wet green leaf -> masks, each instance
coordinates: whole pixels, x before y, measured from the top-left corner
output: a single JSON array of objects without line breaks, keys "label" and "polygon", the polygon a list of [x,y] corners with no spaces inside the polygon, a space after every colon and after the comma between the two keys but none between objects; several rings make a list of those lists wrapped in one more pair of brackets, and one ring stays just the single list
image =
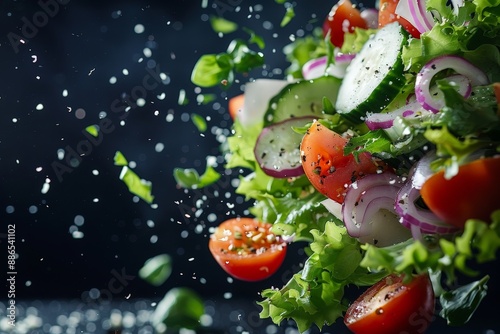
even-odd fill
[{"label": "wet green leaf", "polygon": [[170,276],[172,271],[172,262],[171,257],[167,254],[161,254],[147,260],[139,271],[139,276],[146,281],[151,284],[155,286],[159,286],[163,284]]}]

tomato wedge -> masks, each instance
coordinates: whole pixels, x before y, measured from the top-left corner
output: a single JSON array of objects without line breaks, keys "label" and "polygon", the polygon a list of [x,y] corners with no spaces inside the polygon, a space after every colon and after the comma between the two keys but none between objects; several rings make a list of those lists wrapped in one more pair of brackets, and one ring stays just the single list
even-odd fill
[{"label": "tomato wedge", "polygon": [[493,157],[476,160],[460,166],[457,174],[450,179],[446,179],[443,171],[438,172],[425,181],[420,191],[422,198],[431,211],[445,222],[451,224],[460,228],[464,227],[466,221],[471,218],[480,219],[486,222],[491,222],[491,213],[496,210],[500,209],[500,201],[498,198],[498,187],[500,184],[500,157]]},{"label": "tomato wedge", "polygon": [[277,271],[285,258],[287,246],[280,237],[273,234],[270,230],[272,226],[271,224],[260,222],[252,218],[245,217],[243,218],[233,218],[225,221],[219,225],[211,236],[209,242],[209,250],[219,265],[230,275],[235,278],[246,281],[259,281],[267,278]]},{"label": "tomato wedge", "polygon": [[376,173],[387,168],[386,164],[373,158],[367,153],[362,153],[358,155],[358,162],[353,154],[345,155],[343,152],[348,140],[340,135],[324,126],[319,122],[315,120],[304,136],[301,143],[301,158],[304,171],[313,186],[320,192],[326,196],[339,203],[343,203],[347,186],[364,175]]},{"label": "tomato wedge", "polygon": [[348,32],[352,33],[356,27],[367,29],[368,25],[357,8],[352,4],[350,0],[341,0],[333,6],[325,20],[323,26],[323,31],[325,38],[330,31],[330,40],[334,46],[341,47],[344,41],[344,35]]},{"label": "tomato wedge", "polygon": [[229,99],[228,104],[228,109],[231,117],[234,121],[237,118],[238,114],[242,111],[244,104],[244,94],[239,94]]},{"label": "tomato wedge", "polygon": [[379,10],[379,14],[378,23],[380,28],[386,25],[395,21],[399,22],[407,32],[408,32],[415,38],[420,38],[420,32],[408,21],[399,15],[395,14],[396,8],[400,0],[380,0],[379,5],[380,9]]},{"label": "tomato wedge", "polygon": [[420,275],[413,278],[410,283],[404,285],[402,277],[394,274],[386,277],[371,287],[356,300],[348,309],[344,318],[344,322],[349,329],[354,333],[359,334],[377,334],[400,333],[413,334],[424,333],[431,321],[434,313],[435,302],[435,298],[430,279],[427,275]]}]

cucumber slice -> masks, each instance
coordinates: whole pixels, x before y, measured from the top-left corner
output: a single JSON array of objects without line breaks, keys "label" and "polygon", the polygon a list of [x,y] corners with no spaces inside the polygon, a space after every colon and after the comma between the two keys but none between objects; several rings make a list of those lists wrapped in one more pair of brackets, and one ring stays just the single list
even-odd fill
[{"label": "cucumber slice", "polygon": [[245,84],[244,95],[244,104],[242,112],[238,116],[240,123],[245,126],[252,126],[261,122],[268,108],[269,101],[276,95],[286,86],[291,82],[284,80],[261,78]]},{"label": "cucumber slice", "polygon": [[355,123],[362,123],[367,112],[374,113],[381,112],[400,92],[406,81],[403,73],[404,68],[401,56],[402,49],[408,38],[408,34],[397,21],[383,27],[367,41],[346,69],[346,73],[338,93],[338,97],[335,106],[338,113]]},{"label": "cucumber slice", "polygon": [[258,138],[254,149],[254,153],[256,160],[263,171],[268,175],[277,178],[282,178],[298,176],[304,174],[301,160],[300,147],[303,135],[294,131],[292,127],[301,127],[314,120],[314,117],[294,117],[268,126],[263,129]]},{"label": "cucumber slice", "polygon": [[264,126],[280,122],[289,118],[298,117],[310,116],[318,118],[322,116],[323,106],[323,98],[326,97],[335,105],[337,98],[339,88],[341,83],[341,79],[331,76],[324,76],[311,80],[304,80],[295,82],[287,85],[275,96],[270,100],[268,108],[264,117]]}]

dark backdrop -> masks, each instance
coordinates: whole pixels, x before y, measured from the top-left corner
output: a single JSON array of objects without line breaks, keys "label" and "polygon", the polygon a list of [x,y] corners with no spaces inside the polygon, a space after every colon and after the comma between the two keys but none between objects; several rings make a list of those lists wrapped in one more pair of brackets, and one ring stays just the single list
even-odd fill
[{"label": "dark backdrop", "polygon": [[[230,90],[204,89],[202,93],[217,93],[217,101],[204,105],[196,102],[198,92],[190,81],[191,69],[201,54],[223,52],[234,37],[249,38],[243,31],[220,37],[212,30],[207,20],[211,15],[221,15],[251,29],[265,38],[266,67],[244,78],[268,76],[283,78],[283,73],[274,71],[288,66],[281,51],[294,34],[309,31],[323,19],[331,5],[328,1],[298,2],[294,20],[285,29],[277,26],[284,14],[284,7],[272,1],[208,1],[205,9],[200,1],[75,1],[52,1],[45,9],[35,1],[2,1],[0,8],[0,204],[2,253],[6,254],[5,238],[8,224],[16,224],[17,263],[17,298],[78,298],[92,289],[105,289],[113,276],[113,270],[134,276],[147,258],[162,253],[173,255],[173,275],[161,288],[152,287],[137,277],[129,281],[122,294],[136,297],[161,295],[172,286],[184,285],[193,287],[204,294],[222,296],[225,292],[254,297],[261,288],[283,280],[279,274],[277,279],[257,284],[227,283],[227,277],[207,253],[208,227],[218,225],[225,217],[244,213],[243,199],[233,196],[226,200],[224,186],[237,175],[228,176],[217,185],[219,198],[215,186],[201,192],[186,192],[176,187],[171,171],[176,167],[193,167],[203,172],[206,155],[218,155],[218,142],[211,128],[228,128],[230,122],[224,98],[240,92],[238,82]],[[113,165],[113,155],[119,150],[130,160],[136,162],[135,172],[141,177],[152,182],[157,209],[140,200],[136,202],[119,177],[121,168]],[[117,101],[136,100],[148,69],[164,73],[163,83],[145,93],[145,106],[133,108],[126,115]],[[83,145],[85,127],[98,123],[103,111],[111,122],[110,129],[89,148]],[[202,137],[188,117],[193,112],[209,118],[209,129]],[[72,149],[87,152],[77,167],[67,167],[66,158]],[[299,262],[297,249],[292,249],[287,260],[290,266]],[[185,91],[189,104],[179,106],[178,99],[181,90]],[[59,160],[58,152],[65,148],[69,151],[63,160]],[[138,24],[144,26],[144,32],[135,31]],[[186,212],[198,205],[198,213]],[[273,22],[274,28],[266,27],[266,22]],[[204,195],[207,201],[198,201]]]}]

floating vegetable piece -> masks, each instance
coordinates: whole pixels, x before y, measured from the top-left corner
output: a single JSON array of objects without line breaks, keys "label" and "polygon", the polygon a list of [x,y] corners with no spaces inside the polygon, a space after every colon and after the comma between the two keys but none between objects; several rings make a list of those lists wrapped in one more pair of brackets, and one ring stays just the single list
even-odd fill
[{"label": "floating vegetable piece", "polygon": [[205,312],[203,300],[199,297],[197,293],[190,289],[185,287],[177,287],[168,291],[162,300],[157,305],[151,317],[151,323],[157,328],[161,328],[161,323],[166,326],[167,331],[178,330],[182,328],[193,329],[200,327],[200,319]]},{"label": "floating vegetable piece", "polygon": [[315,121],[304,136],[300,148],[302,159],[302,164],[306,175],[310,182],[319,192],[332,199],[340,203],[344,202],[345,193],[348,185],[360,178],[368,174],[373,174],[385,169],[387,165],[374,158],[365,152],[359,153],[356,158],[352,153],[344,156],[344,149],[348,141],[339,134],[329,129],[318,121]]},{"label": "floating vegetable piece", "polygon": [[[498,186],[500,183],[500,157],[482,158],[460,166],[456,175],[449,179],[446,178],[444,171],[440,171],[428,178],[422,185],[421,194],[423,199],[428,207],[441,219],[445,222],[459,228],[463,228],[468,219],[479,219],[485,221],[489,221],[492,213],[496,210],[500,210],[500,201],[498,198]],[[463,191],[467,188],[467,192]]]},{"label": "floating vegetable piece", "polygon": [[200,176],[198,172],[192,168],[182,169],[184,168],[175,168],[173,174],[176,181],[178,185],[184,188],[189,188],[193,189],[202,188],[218,181],[221,176],[211,165],[207,165],[204,173]]},{"label": "floating vegetable piece", "polygon": [[485,85],[489,83],[488,78],[484,72],[463,58],[456,56],[441,56],[427,63],[416,76],[415,87],[416,100],[427,110],[437,112],[442,106],[438,103],[443,99],[437,99],[430,93],[432,78],[438,73],[445,70],[450,69],[464,76],[471,82],[472,86]]},{"label": "floating vegetable piece", "polygon": [[408,34],[398,23],[394,22],[378,30],[367,42],[347,67],[345,76],[340,86],[335,106],[339,113],[353,122],[362,123],[367,112],[381,112],[400,92],[406,81],[403,74],[403,63],[401,57],[401,51],[408,38]]},{"label": "floating vegetable piece", "polygon": [[238,28],[238,24],[234,22],[221,17],[213,16],[210,17],[210,22],[213,30],[218,33],[227,34],[236,31]]},{"label": "floating vegetable piece", "polygon": [[139,177],[138,175],[127,166],[123,166],[119,177],[126,185],[131,193],[139,197],[149,204],[150,204],[154,201],[154,197],[151,192],[152,190],[152,183]]},{"label": "floating vegetable piece", "polygon": [[271,99],[290,83],[286,80],[270,79],[265,78],[252,81],[245,84],[244,105],[238,117],[242,125],[246,126],[250,126],[261,123],[267,110]]},{"label": "floating vegetable piece", "polygon": [[358,238],[363,243],[367,243],[382,247],[392,245],[407,240],[411,238],[411,233],[409,229],[401,225],[399,221],[399,217],[395,211],[395,204],[397,195],[404,183],[402,178],[390,172],[367,175],[353,183],[348,187],[342,208],[343,220],[350,236]]},{"label": "floating vegetable piece", "polygon": [[471,283],[451,291],[446,292],[440,296],[440,302],[443,308],[440,312],[440,316],[446,319],[448,324],[454,326],[458,326],[463,325],[469,321],[481,302],[485,297],[487,293],[487,283],[490,277],[488,275],[479,280]]},{"label": "floating vegetable piece", "polygon": [[116,151],[114,158],[114,164],[118,166],[123,166],[119,177],[126,185],[131,193],[139,197],[149,204],[150,204],[154,201],[154,197],[151,192],[152,190],[152,182],[142,179],[132,170],[128,166],[128,162],[124,155],[120,151]]},{"label": "floating vegetable piece", "polygon": [[117,166],[127,166],[128,164],[128,162],[124,155],[119,151],[118,150],[115,154],[114,159],[114,164]]},{"label": "floating vegetable piece", "polygon": [[139,271],[139,276],[146,281],[151,284],[155,286],[159,286],[163,284],[170,276],[172,271],[172,262],[171,257],[167,254],[161,254],[147,260]]},{"label": "floating vegetable piece", "polygon": [[416,334],[425,332],[432,320],[434,313],[435,301],[434,294],[431,282],[427,275],[422,275],[412,278],[408,284],[403,281],[403,277],[396,275],[390,275],[371,287],[354,302],[349,307],[344,318],[344,322],[353,333],[360,334],[373,334],[406,333]]},{"label": "floating vegetable piece", "polygon": [[368,27],[367,23],[361,15],[359,9],[354,6],[350,0],[341,0],[332,7],[323,24],[323,32],[325,37],[329,34],[331,43],[337,47],[341,47],[344,41],[344,36],[347,32],[352,33],[356,27],[364,28]]},{"label": "floating vegetable piece", "polygon": [[271,125],[263,129],[257,140],[254,151],[255,157],[260,166],[267,175],[279,178],[293,177],[303,175],[304,171],[301,162],[300,146],[303,135],[294,131],[293,127],[300,127],[315,119],[311,117],[294,117]]},{"label": "floating vegetable piece", "polygon": [[93,136],[98,138],[99,130],[98,126],[94,125],[91,125],[85,128],[85,130]]},{"label": "floating vegetable piece", "polygon": [[191,114],[191,119],[194,125],[197,127],[198,131],[203,132],[205,132],[207,129],[207,124],[205,118],[200,115],[199,115],[195,113]]},{"label": "floating vegetable piece", "polygon": [[210,237],[209,244],[209,250],[221,268],[233,277],[246,281],[258,281],[268,278],[278,270],[282,263],[286,255],[287,245],[280,237],[271,232],[271,224],[260,222],[252,218],[245,218],[231,218],[221,223]]}]

